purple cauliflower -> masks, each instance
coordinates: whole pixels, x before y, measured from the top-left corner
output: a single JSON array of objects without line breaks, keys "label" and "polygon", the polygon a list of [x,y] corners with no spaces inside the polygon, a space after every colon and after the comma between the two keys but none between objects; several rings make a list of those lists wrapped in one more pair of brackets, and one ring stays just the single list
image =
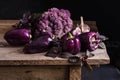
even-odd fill
[{"label": "purple cauliflower", "polygon": [[42,15],[38,22],[37,27],[37,31],[35,35],[38,35],[42,32],[46,32],[50,34],[50,35],[55,37],[60,38],[68,32],[72,30],[73,26],[73,20],[71,19],[71,15],[69,11],[64,9],[53,8],[49,8],[51,9],[48,9],[48,11],[45,11]]}]

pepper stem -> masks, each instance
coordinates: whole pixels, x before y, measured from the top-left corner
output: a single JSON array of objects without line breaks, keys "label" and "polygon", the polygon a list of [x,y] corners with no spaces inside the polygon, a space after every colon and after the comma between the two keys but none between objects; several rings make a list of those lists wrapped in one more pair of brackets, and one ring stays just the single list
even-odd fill
[{"label": "pepper stem", "polygon": [[70,39],[74,38],[72,34],[70,32],[68,33],[69,35],[69,39]]}]

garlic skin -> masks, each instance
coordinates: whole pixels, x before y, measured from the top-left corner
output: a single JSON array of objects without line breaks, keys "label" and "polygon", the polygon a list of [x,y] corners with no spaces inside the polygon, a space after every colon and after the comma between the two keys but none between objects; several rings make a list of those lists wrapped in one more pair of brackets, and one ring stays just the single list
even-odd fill
[{"label": "garlic skin", "polygon": [[72,30],[71,31],[72,35],[76,36],[82,34],[83,33],[90,32],[90,27],[86,24],[84,23],[82,15],[80,18],[81,22],[81,24],[77,24],[77,26]]},{"label": "garlic skin", "polygon": [[77,24],[77,26],[72,32],[73,35],[76,36],[81,34],[82,32],[81,33],[81,28],[78,26],[81,26]]},{"label": "garlic skin", "polygon": [[90,27],[86,24],[85,24],[82,16],[80,17],[81,21],[80,27],[81,29],[82,34],[83,33],[90,32]]}]

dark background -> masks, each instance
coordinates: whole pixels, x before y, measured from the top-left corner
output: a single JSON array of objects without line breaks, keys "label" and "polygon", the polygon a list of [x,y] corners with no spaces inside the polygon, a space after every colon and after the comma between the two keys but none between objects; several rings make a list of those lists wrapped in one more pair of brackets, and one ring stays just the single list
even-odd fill
[{"label": "dark background", "polygon": [[[74,20],[79,20],[80,16],[83,16],[84,18],[84,20],[93,20],[97,22],[97,26],[100,33],[108,37],[109,39],[109,43],[106,43],[108,46],[109,53],[113,55],[110,56],[116,56],[118,57],[118,54],[117,54],[120,48],[120,42],[119,44],[120,38],[119,40],[120,29],[119,31],[120,23],[120,15],[119,8],[120,6],[118,1],[114,0],[0,0],[0,19],[18,19],[22,18],[22,14],[26,11],[30,11],[34,13],[41,13],[45,11],[49,8],[54,7],[68,9],[71,13],[72,16],[70,17]],[[115,58],[117,57],[113,57]]]},{"label": "dark background", "polygon": [[54,7],[68,9],[71,13],[72,16],[70,17],[74,20],[79,20],[80,15],[81,16],[84,16],[84,20],[95,20],[97,23],[98,29],[100,33],[106,35],[111,40],[120,40],[118,36],[115,35],[118,35],[120,22],[119,23],[120,16],[118,10],[119,12],[119,2],[118,2],[114,0],[82,0],[0,0],[0,19],[20,19],[25,11],[29,11],[37,13],[41,13],[48,9],[49,8]]}]

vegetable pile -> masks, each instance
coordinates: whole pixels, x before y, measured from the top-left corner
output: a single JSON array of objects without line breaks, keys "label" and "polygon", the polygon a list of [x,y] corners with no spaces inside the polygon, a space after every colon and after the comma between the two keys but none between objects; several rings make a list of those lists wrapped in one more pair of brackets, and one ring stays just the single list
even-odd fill
[{"label": "vegetable pile", "polygon": [[96,32],[91,31],[89,25],[85,24],[82,16],[80,17],[81,21],[81,24],[77,24],[77,26],[75,27],[73,27],[73,21],[71,18],[71,14],[69,10],[55,8],[51,8],[41,14],[33,14],[29,12],[24,13],[22,19],[20,19],[18,23],[12,26],[15,28],[5,33],[4,38],[10,45],[15,46],[19,46],[23,45],[24,46],[23,51],[26,54],[30,54],[46,52],[45,56],[56,57],[62,57],[67,58],[73,55],[75,55],[79,53],[81,51],[87,51],[85,50],[93,51],[97,49],[99,45],[99,43],[107,39],[105,38],[107,37],[102,36]]}]

